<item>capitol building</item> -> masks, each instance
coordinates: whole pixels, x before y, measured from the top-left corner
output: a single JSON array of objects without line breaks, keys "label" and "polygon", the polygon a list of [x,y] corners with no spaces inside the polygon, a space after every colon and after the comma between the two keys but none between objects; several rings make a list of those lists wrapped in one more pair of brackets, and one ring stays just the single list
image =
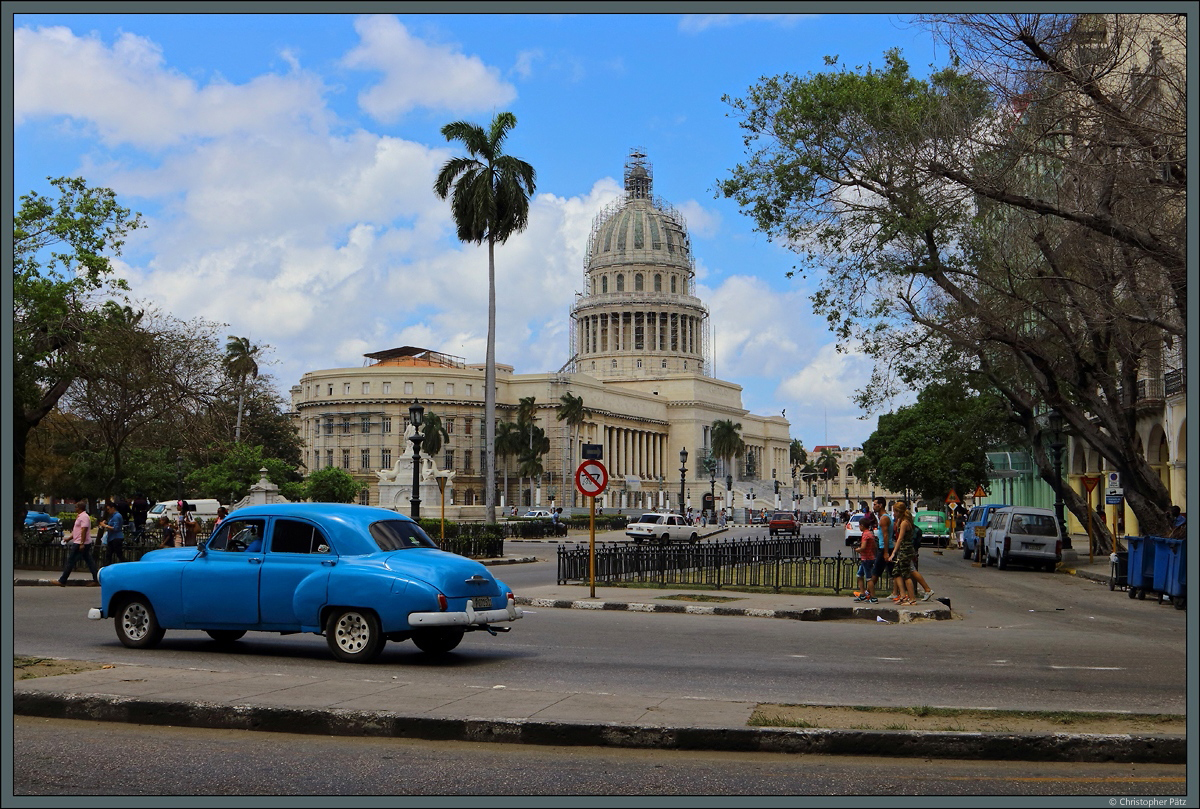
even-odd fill
[{"label": "capitol building", "polygon": [[[600,445],[611,482],[596,506],[612,511],[680,507],[682,449],[689,453],[682,484],[684,507],[701,508],[703,496],[715,493],[715,507],[775,507],[774,479],[778,479],[782,507],[792,508],[789,423],[781,416],[752,415],[742,407],[740,386],[712,376],[709,312],[696,293],[694,258],[684,218],[653,192],[653,171],[644,154],[633,150],[624,169],[624,193],[596,216],[587,242],[582,286],[571,311],[570,348],[559,371],[516,375],[512,366],[496,363],[496,419],[515,422],[519,400],[534,396],[537,423],[551,443],[540,478],[519,480],[515,456],[496,458],[497,508],[582,507],[586,502],[574,490],[574,472],[580,461],[580,444]],[[366,354],[363,366],[308,371],[291,390],[293,415],[302,438],[307,470],[337,465],[370,486],[360,502],[409,512],[408,496],[394,496],[381,475],[411,450],[403,442],[410,406],[416,402],[439,416],[448,436],[433,461],[438,469],[454,472],[443,496],[447,519],[484,518],[484,365],[426,348],[407,346]],[[706,467],[714,421],[739,422],[747,453],[728,467],[722,462]],[[557,418],[563,395],[581,397],[586,414],[578,433]],[[434,514],[423,492],[423,516]]]}]

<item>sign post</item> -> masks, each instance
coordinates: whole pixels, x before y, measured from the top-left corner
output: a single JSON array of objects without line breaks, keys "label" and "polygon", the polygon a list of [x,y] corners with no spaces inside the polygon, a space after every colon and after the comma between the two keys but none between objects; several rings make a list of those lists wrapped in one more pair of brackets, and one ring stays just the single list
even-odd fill
[{"label": "sign post", "polygon": [[605,490],[608,482],[608,473],[603,463],[599,460],[588,459],[582,462],[579,466],[575,475],[576,487],[584,496],[588,497],[590,502],[589,537],[589,563],[590,597],[595,598],[595,498]]}]

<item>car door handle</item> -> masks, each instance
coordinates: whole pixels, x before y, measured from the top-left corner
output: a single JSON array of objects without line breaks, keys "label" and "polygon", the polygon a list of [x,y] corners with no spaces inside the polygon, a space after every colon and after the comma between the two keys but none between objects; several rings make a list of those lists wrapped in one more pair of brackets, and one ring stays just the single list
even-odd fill
[{"label": "car door handle", "polygon": [[331,567],[337,564],[336,560],[322,560],[321,565]]},{"label": "car door handle", "polygon": [[262,559],[259,557],[250,557],[247,561],[251,564],[261,564]]}]

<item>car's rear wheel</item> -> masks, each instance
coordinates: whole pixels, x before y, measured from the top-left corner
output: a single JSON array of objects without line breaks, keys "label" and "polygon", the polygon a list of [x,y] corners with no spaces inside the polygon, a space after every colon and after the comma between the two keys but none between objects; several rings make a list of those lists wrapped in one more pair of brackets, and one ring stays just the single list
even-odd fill
[{"label": "car's rear wheel", "polygon": [[1006,570],[1008,567],[1008,560],[1006,556],[998,548],[997,555],[997,559],[996,564],[998,569],[1002,570]]},{"label": "car's rear wheel", "polygon": [[692,533],[689,538],[689,542],[693,544],[697,543],[699,538],[696,533]]},{"label": "car's rear wheel", "polygon": [[668,533],[664,533],[660,538],[660,542],[663,544],[668,544],[670,541],[670,536]]},{"label": "car's rear wheel", "polygon": [[152,605],[144,596],[137,595],[124,599],[114,613],[116,633],[121,643],[128,648],[151,648],[157,645],[165,634],[165,630],[158,624]]},{"label": "car's rear wheel", "polygon": [[373,660],[381,651],[386,640],[382,632],[378,617],[371,611],[352,608],[334,610],[328,617],[325,634],[328,646],[335,657],[343,662],[364,663]]},{"label": "car's rear wheel", "polygon": [[412,640],[419,649],[427,654],[434,655],[446,654],[456,648],[464,637],[465,631],[461,629],[445,628],[439,629],[422,630],[413,634]]},{"label": "car's rear wheel", "polygon": [[240,639],[246,634],[246,630],[204,630],[214,641],[224,644],[232,643]]}]

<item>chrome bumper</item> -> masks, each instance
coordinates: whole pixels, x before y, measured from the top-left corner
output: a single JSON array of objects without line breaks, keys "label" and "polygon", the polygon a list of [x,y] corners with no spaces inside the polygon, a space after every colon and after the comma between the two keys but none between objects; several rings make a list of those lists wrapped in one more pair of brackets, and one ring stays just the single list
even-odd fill
[{"label": "chrome bumper", "polygon": [[475,611],[473,601],[468,600],[464,612],[422,612],[410,613],[409,622],[412,627],[419,627],[469,625],[479,625],[521,619],[523,615],[521,608],[516,605],[515,600],[509,599],[504,609]]},{"label": "chrome bumper", "polygon": [[101,620],[103,617],[102,610],[99,608],[90,608],[87,614],[87,618],[90,620]]}]

